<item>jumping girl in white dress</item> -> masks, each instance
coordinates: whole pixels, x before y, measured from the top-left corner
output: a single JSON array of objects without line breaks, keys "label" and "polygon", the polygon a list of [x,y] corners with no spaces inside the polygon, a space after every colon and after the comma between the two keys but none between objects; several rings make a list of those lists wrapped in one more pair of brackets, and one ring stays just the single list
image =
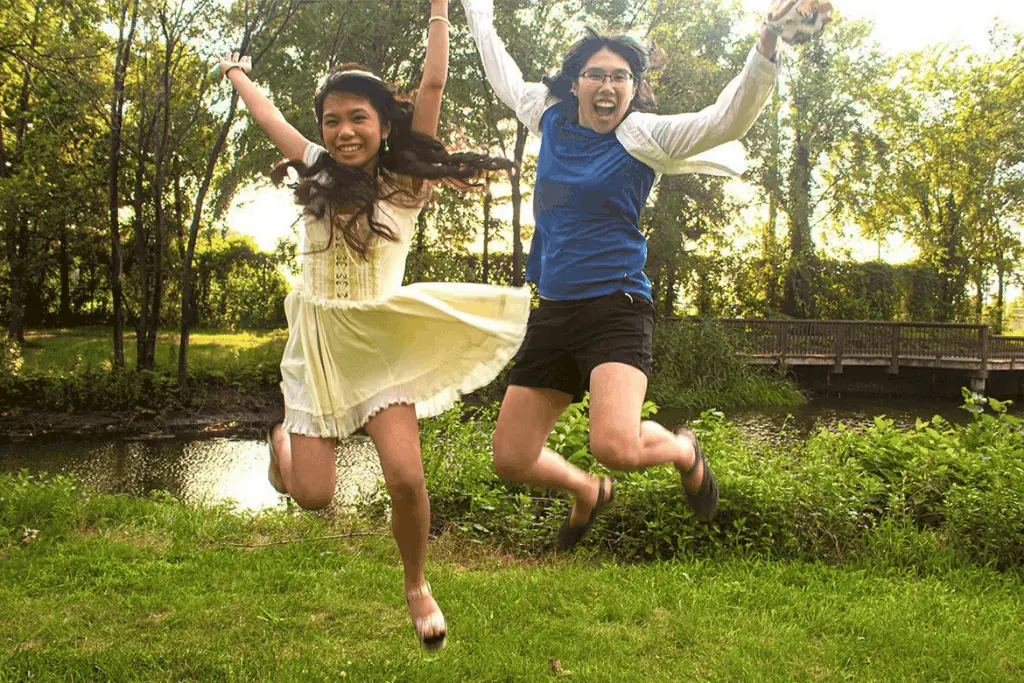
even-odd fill
[{"label": "jumping girl in white dress", "polygon": [[463,394],[487,384],[505,367],[523,340],[530,302],[528,290],[457,283],[401,285],[416,218],[430,195],[431,180],[470,181],[483,171],[509,167],[507,161],[469,153],[449,153],[435,138],[448,63],[448,0],[433,0],[426,59],[414,106],[397,98],[380,78],[355,64],[336,68],[320,82],[313,101],[324,147],[306,140],[249,80],[250,60],[235,53],[220,57],[220,64],[254,118],[301,174],[295,197],[304,210],[301,284],[285,300],[290,334],[281,365],[286,420],[270,431],[272,483],[306,509],[326,508],[335,494],[335,441],[363,427],[375,443],[392,503],[392,529],[404,566],[405,595],[418,638],[426,648],[444,647],[447,626],[424,578],[430,512],[421,459],[417,419],[444,412]]}]

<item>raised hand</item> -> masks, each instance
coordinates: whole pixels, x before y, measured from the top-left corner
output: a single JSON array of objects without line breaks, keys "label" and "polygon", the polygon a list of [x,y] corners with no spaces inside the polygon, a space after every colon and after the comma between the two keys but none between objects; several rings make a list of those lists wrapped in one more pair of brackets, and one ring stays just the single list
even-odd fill
[{"label": "raised hand", "polygon": [[832,3],[828,0],[775,0],[764,21],[764,27],[789,44],[797,44],[809,41],[822,33],[825,25],[831,21]]},{"label": "raised hand", "polygon": [[226,75],[230,69],[237,67],[245,73],[249,73],[252,67],[251,60],[249,56],[240,57],[239,53],[237,52],[227,52],[217,58],[223,75]]}]

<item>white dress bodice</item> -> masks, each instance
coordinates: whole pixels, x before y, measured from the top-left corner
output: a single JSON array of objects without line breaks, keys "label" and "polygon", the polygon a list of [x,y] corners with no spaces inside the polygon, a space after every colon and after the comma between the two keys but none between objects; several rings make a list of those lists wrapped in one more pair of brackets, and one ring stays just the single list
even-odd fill
[{"label": "white dress bodice", "polygon": [[[339,229],[331,244],[328,218],[316,219],[309,215],[304,218],[301,245],[302,286],[305,294],[316,299],[339,300],[368,300],[386,297],[401,287],[411,240],[421,208],[402,208],[385,201],[377,201],[375,220],[391,229],[398,238],[396,243],[377,236],[372,237],[365,257],[350,249]],[[368,230],[366,220],[361,220],[361,229]]]}]

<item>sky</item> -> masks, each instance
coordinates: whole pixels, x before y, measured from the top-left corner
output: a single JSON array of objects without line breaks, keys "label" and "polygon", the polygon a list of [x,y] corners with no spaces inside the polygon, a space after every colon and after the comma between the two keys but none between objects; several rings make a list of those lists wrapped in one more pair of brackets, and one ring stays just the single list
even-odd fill
[{"label": "sky", "polygon": [[[1024,32],[1024,0],[987,0],[971,3],[946,0],[833,0],[833,6],[848,18],[864,18],[874,22],[874,37],[885,50],[893,53],[919,49],[939,43],[965,44],[979,51],[985,50],[987,32],[997,18],[1003,19],[1013,31]],[[236,232],[252,235],[262,249],[270,250],[281,237],[290,235],[297,215],[290,192],[257,185],[241,191],[227,217],[229,226]],[[830,246],[849,248],[856,259],[873,259],[879,255],[879,246],[849,235],[845,240],[829,239]],[[882,250],[883,257],[892,262],[902,262],[914,257],[913,249],[893,238]],[[767,0],[742,0],[744,7],[750,11],[750,29],[771,3]],[[527,221],[532,214],[528,207],[523,208]],[[509,219],[500,213],[499,218]]]},{"label": "sky", "polygon": [[[1024,32],[1024,0],[983,0],[972,2],[945,0],[832,0],[833,7],[847,18],[872,20],[875,27],[874,36],[885,49],[894,52],[914,50],[940,42],[965,43],[977,49],[985,48],[987,31],[996,17],[1005,20],[1011,28]],[[763,12],[770,3],[760,0],[743,0],[743,6],[753,13]]]}]

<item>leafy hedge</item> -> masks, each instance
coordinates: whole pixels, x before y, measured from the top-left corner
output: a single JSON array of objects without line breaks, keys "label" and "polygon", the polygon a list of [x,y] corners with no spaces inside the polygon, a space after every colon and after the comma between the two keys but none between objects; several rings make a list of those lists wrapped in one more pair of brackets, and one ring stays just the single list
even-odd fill
[{"label": "leafy hedge", "polygon": [[[1024,421],[1006,412],[1006,404],[967,395],[965,407],[976,415],[968,425],[955,425],[937,417],[904,431],[882,416],[863,433],[845,427],[833,432],[821,430],[806,441],[771,443],[749,440],[719,412],[705,412],[695,427],[719,480],[722,496],[718,514],[710,525],[695,522],[686,505],[677,474],[669,466],[636,473],[615,473],[619,501],[602,516],[584,544],[602,548],[625,560],[656,560],[694,553],[716,555],[741,553],[759,557],[811,559],[831,562],[864,561],[911,567],[974,564],[1009,569],[1024,563]],[[567,499],[500,480],[493,471],[490,452],[493,410],[469,416],[457,409],[422,425],[423,455],[435,531],[455,529],[474,538],[526,553],[544,553],[570,505]],[[563,418],[549,443],[577,464],[591,470],[599,469],[586,449],[587,419],[584,405],[576,405]],[[388,504],[384,489],[361,507],[364,514],[378,516]]]}]

